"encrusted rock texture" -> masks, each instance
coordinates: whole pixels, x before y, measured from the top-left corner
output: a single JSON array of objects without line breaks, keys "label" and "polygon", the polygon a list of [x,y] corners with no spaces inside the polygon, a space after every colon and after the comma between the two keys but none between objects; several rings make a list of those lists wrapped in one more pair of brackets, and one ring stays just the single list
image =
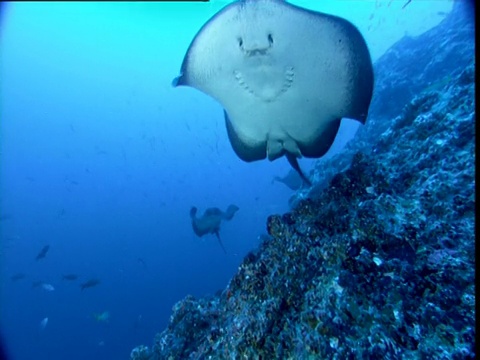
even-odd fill
[{"label": "encrusted rock texture", "polygon": [[314,174],[317,185],[296,195],[291,212],[268,217],[267,228],[269,235],[255,252],[248,254],[225,290],[218,296],[197,299],[188,297],[175,304],[168,328],[156,335],[153,346],[135,348],[130,359],[471,359],[475,358],[475,243],[474,231],[475,175],[474,23],[465,2],[456,2],[452,11],[441,24],[417,38],[404,38],[391,48],[375,65],[376,87],[367,124],[342,154],[318,164]]},{"label": "encrusted rock texture", "polygon": [[349,142],[341,154],[325,160],[320,159],[313,173],[315,185],[313,190],[301,192],[291,200],[293,206],[297,203],[294,201],[307,196],[312,196],[328,185],[331,178],[340,171],[345,170],[349,166],[354,154],[359,151],[367,152],[371,151],[381,135],[391,127],[393,119],[402,114],[402,110],[417,96],[425,92],[443,92],[450,83],[468,66],[474,64],[475,58],[474,25],[474,12],[468,0],[457,0],[454,4],[452,11],[439,25],[418,37],[405,37],[395,44],[374,64],[375,84],[373,97],[369,111],[369,115],[365,126],[361,126],[354,140]]}]

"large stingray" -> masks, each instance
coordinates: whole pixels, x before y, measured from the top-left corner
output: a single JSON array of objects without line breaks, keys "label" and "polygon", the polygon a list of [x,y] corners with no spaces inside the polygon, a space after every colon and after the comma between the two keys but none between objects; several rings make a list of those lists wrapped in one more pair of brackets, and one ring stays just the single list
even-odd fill
[{"label": "large stingray", "polygon": [[233,149],[241,159],[248,162],[267,158],[271,161],[285,155],[292,166],[309,183],[299,167],[297,157],[319,158],[327,152],[334,140],[342,117],[352,118],[365,123],[373,91],[373,72],[370,55],[365,41],[357,28],[345,19],[327,14],[308,10],[279,0],[243,0],[227,5],[204,24],[192,41],[181,66],[181,73],[173,82],[173,86],[191,86],[217,99],[224,108],[227,131]]}]

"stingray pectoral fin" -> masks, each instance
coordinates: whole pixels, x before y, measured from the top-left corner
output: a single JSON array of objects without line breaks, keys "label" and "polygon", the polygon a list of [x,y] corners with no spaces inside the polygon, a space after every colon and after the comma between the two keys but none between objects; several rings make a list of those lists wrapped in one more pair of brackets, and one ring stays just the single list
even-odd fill
[{"label": "stingray pectoral fin", "polygon": [[373,68],[368,48],[360,33],[353,25],[349,24],[344,27],[350,41],[350,67],[352,91],[349,92],[349,96],[345,101],[350,104],[347,112],[340,115],[360,121],[364,125],[368,115],[368,110],[372,99],[374,84],[374,77]]},{"label": "stingray pectoral fin", "polygon": [[223,215],[223,218],[226,220],[231,220],[236,212],[237,211],[239,210],[239,207],[233,204],[231,204],[227,209]]},{"label": "stingray pectoral fin", "polygon": [[180,75],[176,77],[172,80],[172,87],[176,87],[184,85],[187,85],[186,82],[185,78],[183,74]]},{"label": "stingray pectoral fin", "polygon": [[192,228],[194,232],[198,237],[202,237],[205,233],[197,226],[197,219],[192,219]]},{"label": "stingray pectoral fin", "polygon": [[317,158],[321,157],[327,153],[334,141],[339,129],[341,119],[336,119],[327,124],[322,134],[309,141],[297,142],[302,155],[309,158]]},{"label": "stingray pectoral fin", "polygon": [[224,112],[225,120],[227,131],[228,136],[233,149],[237,156],[244,161],[250,162],[267,158],[266,157],[266,142],[255,142],[244,139],[240,137],[233,127],[229,118],[226,112]]}]

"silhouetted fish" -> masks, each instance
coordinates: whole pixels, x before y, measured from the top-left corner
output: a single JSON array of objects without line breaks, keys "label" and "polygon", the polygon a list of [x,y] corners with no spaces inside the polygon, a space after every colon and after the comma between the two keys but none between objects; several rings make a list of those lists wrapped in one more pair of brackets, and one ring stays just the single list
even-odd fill
[{"label": "silhouetted fish", "polygon": [[32,288],[36,288],[41,286],[43,283],[44,282],[40,281],[36,280],[38,281],[33,281],[32,284]]},{"label": "silhouetted fish", "polygon": [[41,251],[40,251],[36,257],[36,259],[37,261],[43,258],[45,258],[46,255],[49,250],[50,246],[48,245],[47,245],[43,247]]},{"label": "silhouetted fish", "polygon": [[12,215],[10,214],[1,214],[0,217],[0,221],[3,221],[8,220],[12,218]]},{"label": "silhouetted fish", "polygon": [[85,290],[83,289],[94,287],[100,284],[100,280],[96,279],[90,279],[85,282],[80,284],[80,285],[81,290]]},{"label": "silhouetted fish", "polygon": [[25,278],[26,275],[23,273],[18,273],[13,275],[9,278],[13,281],[17,281]]},{"label": "silhouetted fish", "polygon": [[146,263],[143,259],[139,257],[137,260],[138,262],[142,264],[142,266],[146,269],[148,269],[148,267]]},{"label": "silhouetted fish", "polygon": [[95,146],[95,151],[96,155],[105,155],[108,153],[104,150],[103,150],[97,146]]},{"label": "silhouetted fish", "polygon": [[62,280],[64,280],[73,281],[78,279],[78,275],[74,274],[67,274],[62,276]]},{"label": "silhouetted fish", "polygon": [[406,6],[410,4],[412,0],[407,0],[406,2],[402,7],[403,10]]}]

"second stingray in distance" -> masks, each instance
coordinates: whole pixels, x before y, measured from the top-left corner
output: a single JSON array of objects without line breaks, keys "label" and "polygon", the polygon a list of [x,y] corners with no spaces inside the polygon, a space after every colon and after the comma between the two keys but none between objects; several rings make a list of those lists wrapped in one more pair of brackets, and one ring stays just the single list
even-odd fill
[{"label": "second stingray in distance", "polygon": [[365,41],[357,28],[345,19],[327,14],[308,10],[288,3],[282,0],[243,0],[232,3],[221,10],[202,27],[193,40],[182,63],[180,76],[174,79],[173,86],[185,85],[198,89],[219,101],[225,109],[225,118],[229,139],[234,150],[241,159],[248,162],[267,158],[273,160],[285,155],[291,164],[308,183],[296,160],[301,157],[318,158],[326,153],[335,139],[342,117],[352,118],[365,123],[373,91],[373,71],[370,55]]},{"label": "second stingray in distance", "polygon": [[201,237],[207,234],[215,234],[218,240],[220,245],[226,254],[226,250],[222,242],[219,234],[221,222],[224,220],[228,221],[232,219],[235,214],[239,209],[239,207],[232,204],[228,206],[225,212],[216,207],[212,207],[205,210],[204,214],[200,217],[197,217],[197,213],[198,209],[196,207],[192,207],[190,211],[190,217],[192,222],[192,226],[194,231],[197,236]]}]

